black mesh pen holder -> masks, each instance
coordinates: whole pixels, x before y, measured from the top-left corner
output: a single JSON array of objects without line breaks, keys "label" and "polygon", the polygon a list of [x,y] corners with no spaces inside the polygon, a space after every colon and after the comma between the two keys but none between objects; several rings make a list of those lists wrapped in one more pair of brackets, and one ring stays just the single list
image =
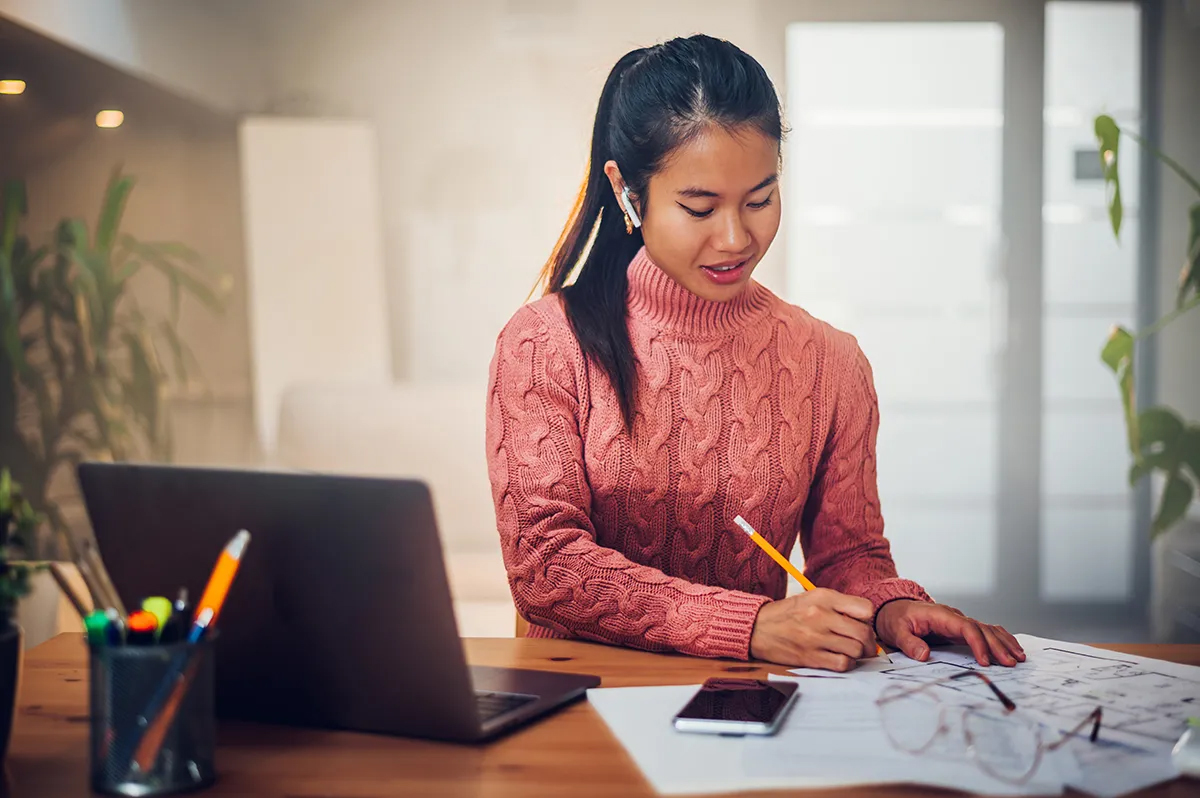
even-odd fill
[{"label": "black mesh pen holder", "polygon": [[[129,796],[156,796],[200,789],[215,781],[216,730],[213,675],[216,634],[196,644],[92,646],[90,652],[90,725],[91,787],[97,792]],[[176,689],[181,673],[191,677],[159,745],[148,744],[157,738],[154,713],[146,714],[157,703],[161,709],[172,702],[163,699]],[[146,762],[147,751],[157,747],[157,753]],[[147,765],[144,769],[134,762],[140,756]]]}]

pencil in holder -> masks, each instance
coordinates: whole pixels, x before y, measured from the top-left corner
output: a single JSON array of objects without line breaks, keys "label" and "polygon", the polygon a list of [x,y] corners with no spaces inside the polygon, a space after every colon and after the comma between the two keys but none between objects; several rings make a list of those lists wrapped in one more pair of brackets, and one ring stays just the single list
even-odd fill
[{"label": "pencil in holder", "polygon": [[[215,781],[216,728],[213,675],[216,633],[194,644],[181,642],[165,645],[90,645],[90,750],[92,790],[108,794],[131,796],[155,796],[200,789]],[[156,716],[152,711],[181,672],[192,668],[190,683],[146,768],[134,766],[135,752],[143,750]]]}]

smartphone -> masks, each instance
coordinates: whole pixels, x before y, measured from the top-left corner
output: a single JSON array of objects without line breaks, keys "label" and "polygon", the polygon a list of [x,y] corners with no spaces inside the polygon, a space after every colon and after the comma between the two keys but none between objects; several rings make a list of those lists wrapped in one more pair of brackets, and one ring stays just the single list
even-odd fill
[{"label": "smartphone", "polygon": [[708,679],[674,718],[674,726],[678,731],[732,735],[770,735],[775,733],[799,695],[797,682],[718,677]]}]

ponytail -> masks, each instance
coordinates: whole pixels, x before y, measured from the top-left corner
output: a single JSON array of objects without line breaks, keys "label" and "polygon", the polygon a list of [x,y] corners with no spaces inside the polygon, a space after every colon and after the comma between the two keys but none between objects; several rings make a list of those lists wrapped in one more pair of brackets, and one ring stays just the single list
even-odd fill
[{"label": "ponytail", "polygon": [[[609,145],[614,99],[625,73],[644,56],[646,50],[634,50],[620,59],[609,74],[602,91],[594,124],[588,170],[571,215],[541,276],[545,294],[562,293],[567,316],[584,355],[594,360],[609,377],[616,394],[626,429],[632,429],[637,376],[626,317],[627,267],[643,244],[640,227],[627,234],[623,220],[623,212],[613,195],[611,185],[604,171],[605,164],[614,158]],[[574,282],[568,286],[566,282],[577,265],[579,269]]]}]

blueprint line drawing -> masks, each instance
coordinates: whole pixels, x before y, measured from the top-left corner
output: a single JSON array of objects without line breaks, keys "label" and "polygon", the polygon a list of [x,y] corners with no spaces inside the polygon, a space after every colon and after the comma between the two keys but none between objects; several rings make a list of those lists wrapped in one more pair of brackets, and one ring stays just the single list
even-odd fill
[{"label": "blueprint line drawing", "polygon": [[[1100,705],[1103,709],[1102,732],[1121,732],[1149,744],[1174,744],[1186,726],[1188,717],[1200,714],[1200,681],[1155,670],[1152,663],[1139,662],[1114,653],[1111,657],[1048,645],[1030,654],[1029,660],[1012,668],[979,666],[971,656],[955,651],[939,652],[929,661],[882,671],[881,676],[891,681],[930,681],[966,668],[982,671],[1018,704],[1018,708],[1054,725],[1067,727]],[[956,704],[995,701],[985,684],[958,681],[943,687],[967,699]]]}]

